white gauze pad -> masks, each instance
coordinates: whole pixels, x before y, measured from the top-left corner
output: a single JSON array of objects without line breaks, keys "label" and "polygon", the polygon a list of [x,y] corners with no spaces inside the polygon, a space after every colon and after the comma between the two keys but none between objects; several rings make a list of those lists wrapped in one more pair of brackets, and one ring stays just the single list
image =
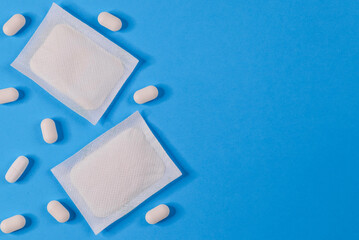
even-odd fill
[{"label": "white gauze pad", "polygon": [[88,120],[93,124],[96,124],[108,107],[137,64],[138,60],[121,48],[70,14],[54,3],[41,24],[23,50],[11,65],[16,69],[34,81],[56,98],[70,108]]},{"label": "white gauze pad", "polygon": [[109,225],[132,210],[145,200],[181,175],[180,171],[168,156],[143,119],[138,111],[128,118],[96,139],[74,155],[51,170],[52,172],[78,208],[96,235]]}]

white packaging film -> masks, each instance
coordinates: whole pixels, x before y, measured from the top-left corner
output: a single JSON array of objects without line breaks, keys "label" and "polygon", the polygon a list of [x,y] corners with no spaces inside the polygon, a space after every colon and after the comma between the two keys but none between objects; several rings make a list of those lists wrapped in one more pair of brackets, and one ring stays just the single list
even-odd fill
[{"label": "white packaging film", "polygon": [[155,193],[177,178],[182,175],[180,171],[167,154],[149,128],[138,111],[99,137],[68,159],[55,167],[51,170],[84,217],[96,235],[109,225],[129,212]]},{"label": "white packaging film", "polygon": [[130,75],[138,63],[137,59],[87,25],[76,18],[54,3],[53,4],[46,16],[34,34],[19,55],[11,65],[13,67],[31,79],[56,98],[71,109],[95,125],[111,103],[118,92]]}]

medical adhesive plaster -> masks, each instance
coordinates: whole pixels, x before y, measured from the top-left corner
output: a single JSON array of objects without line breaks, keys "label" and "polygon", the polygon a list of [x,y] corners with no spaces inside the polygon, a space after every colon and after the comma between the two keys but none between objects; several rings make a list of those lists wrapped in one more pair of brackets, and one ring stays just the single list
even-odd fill
[{"label": "medical adhesive plaster", "polygon": [[93,141],[67,160],[52,169],[53,173],[80,211],[96,235],[109,225],[132,210],[149,197],[177,178],[182,175],[180,171],[166,153],[158,141],[150,130],[138,111],[128,118]]},{"label": "medical adhesive plaster", "polygon": [[16,69],[31,79],[64,104],[88,120],[95,125],[106,110],[137,64],[138,60],[121,48],[76,18],[54,3],[35,33],[24,48],[19,55],[11,65]]}]

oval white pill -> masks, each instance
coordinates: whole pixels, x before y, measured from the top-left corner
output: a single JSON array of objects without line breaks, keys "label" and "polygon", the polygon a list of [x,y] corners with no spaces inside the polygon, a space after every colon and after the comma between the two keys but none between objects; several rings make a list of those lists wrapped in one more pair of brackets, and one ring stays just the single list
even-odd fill
[{"label": "oval white pill", "polygon": [[57,141],[58,137],[57,131],[55,123],[52,119],[46,118],[48,119],[44,119],[41,123],[41,127],[43,138],[46,143],[51,144]]},{"label": "oval white pill", "polygon": [[12,102],[16,101],[19,97],[19,92],[14,88],[8,88],[4,89],[1,89],[0,92],[0,104],[3,104]]},{"label": "oval white pill", "polygon": [[47,204],[47,210],[58,222],[63,223],[68,221],[70,217],[70,213],[69,212],[61,203],[55,200],[52,201]]},{"label": "oval white pill", "polygon": [[23,15],[19,14],[14,14],[3,26],[3,32],[8,36],[12,36],[14,35],[25,25],[26,21],[25,17]]},{"label": "oval white pill", "polygon": [[7,172],[5,176],[5,178],[9,183],[13,183],[17,181],[23,173],[27,167],[29,163],[29,159],[24,156],[20,156],[15,160]]},{"label": "oval white pill", "polygon": [[116,31],[120,30],[122,26],[122,22],[119,18],[115,16],[110,13],[106,12],[101,12],[98,16],[98,22],[103,26],[107,28],[112,31]]},{"label": "oval white pill", "polygon": [[141,104],[154,100],[158,95],[158,89],[154,86],[148,86],[135,92],[134,97],[133,95],[134,100],[136,103]]},{"label": "oval white pill", "polygon": [[168,217],[170,211],[168,206],[164,204],[162,204],[158,206],[147,212],[145,217],[146,221],[150,224],[155,224],[161,221],[167,217]]},{"label": "oval white pill", "polygon": [[21,215],[15,215],[15,216],[8,218],[2,221],[0,227],[2,232],[5,233],[11,233],[18,230],[22,229],[25,225],[26,223],[26,219]]}]

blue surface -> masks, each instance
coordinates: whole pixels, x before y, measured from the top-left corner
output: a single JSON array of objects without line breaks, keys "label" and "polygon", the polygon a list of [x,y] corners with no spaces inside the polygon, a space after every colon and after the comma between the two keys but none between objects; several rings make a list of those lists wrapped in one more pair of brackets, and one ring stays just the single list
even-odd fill
[{"label": "blue surface", "polygon": [[[16,37],[0,36],[0,88],[15,87],[21,89],[21,101],[0,106],[0,172],[2,177],[18,155],[27,155],[31,160],[31,167],[17,184],[9,184],[1,177],[0,220],[16,214],[24,214],[30,221],[26,228],[11,235],[1,234],[0,239],[262,239],[359,239],[359,209],[359,151],[359,96],[359,2],[354,0],[252,1],[179,1],[95,0],[57,1],[59,5],[140,59],[141,63],[99,123],[94,126],[64,106],[34,83],[9,66],[27,42],[51,6],[51,1],[12,1],[0,1],[0,22],[4,23],[12,14],[23,13],[30,22]],[[169,154],[185,173],[184,177],[172,184],[96,237],[74,205],[50,172],[51,168],[68,158],[92,140],[127,117],[138,109]],[[73,210],[73,219],[65,224],[57,224],[46,211],[46,203],[57,198]],[[41,140],[40,121],[47,117],[55,118],[61,133],[60,142],[48,146]],[[156,226],[147,225],[144,218],[146,211],[161,203],[168,203],[175,212],[170,218]],[[161,88],[162,96],[154,102],[141,106],[135,104],[131,98],[135,90],[154,83]],[[97,24],[97,15],[102,11],[110,11],[125,20],[125,29],[115,33],[109,31]]]}]

